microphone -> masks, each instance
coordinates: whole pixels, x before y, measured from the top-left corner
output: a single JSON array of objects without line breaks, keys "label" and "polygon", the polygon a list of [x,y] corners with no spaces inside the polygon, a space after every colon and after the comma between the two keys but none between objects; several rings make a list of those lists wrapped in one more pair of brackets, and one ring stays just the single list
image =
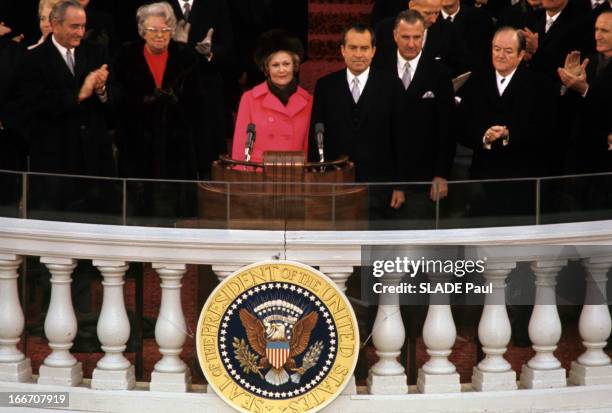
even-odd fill
[{"label": "microphone", "polygon": [[256,128],[255,124],[251,123],[249,123],[247,127],[247,138],[245,144],[245,159],[248,163],[249,162],[251,158],[251,154],[256,137]]},{"label": "microphone", "polygon": [[320,161],[321,163],[324,162],[324,133],[325,131],[324,124],[320,122],[319,122],[315,124],[315,131],[318,150]]}]

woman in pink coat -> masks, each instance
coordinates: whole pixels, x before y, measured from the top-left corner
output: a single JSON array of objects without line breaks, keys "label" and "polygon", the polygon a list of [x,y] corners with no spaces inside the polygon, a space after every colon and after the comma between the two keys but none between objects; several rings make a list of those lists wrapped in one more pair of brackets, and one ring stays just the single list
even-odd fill
[{"label": "woman in pink coat", "polygon": [[248,124],[253,123],[256,127],[256,138],[251,157],[252,162],[262,162],[264,151],[301,151],[308,154],[308,133],[312,104],[312,96],[298,85],[297,76],[300,62],[303,56],[303,48],[298,38],[286,31],[274,30],[263,34],[255,53],[255,61],[266,76],[266,81],[243,94],[240,102],[233,140],[232,159],[245,161],[245,146]]}]

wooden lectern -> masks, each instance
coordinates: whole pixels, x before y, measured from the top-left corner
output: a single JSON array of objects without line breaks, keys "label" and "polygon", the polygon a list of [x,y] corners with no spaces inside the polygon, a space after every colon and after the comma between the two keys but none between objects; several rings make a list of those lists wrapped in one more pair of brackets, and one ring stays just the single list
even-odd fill
[{"label": "wooden lectern", "polygon": [[264,159],[261,163],[238,161],[223,156],[212,164],[212,182],[199,183],[198,194],[200,221],[208,228],[299,230],[344,230],[367,229],[368,207],[368,188],[362,184],[353,184],[355,175],[354,166],[346,157],[332,162],[316,163],[305,163],[303,152],[276,152],[270,151],[264,153]]}]

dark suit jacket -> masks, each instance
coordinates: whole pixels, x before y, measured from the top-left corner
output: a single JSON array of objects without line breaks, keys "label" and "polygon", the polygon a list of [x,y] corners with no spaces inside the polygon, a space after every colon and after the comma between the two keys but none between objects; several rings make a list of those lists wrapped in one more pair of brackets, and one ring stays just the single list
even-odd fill
[{"label": "dark suit jacket", "polygon": [[529,63],[529,65],[533,70],[545,75],[555,82],[559,83],[557,68],[563,67],[566,55],[571,51],[579,49],[580,45],[579,40],[584,37],[579,34],[579,27],[576,23],[581,11],[574,8],[570,2],[561,13],[547,33],[545,32],[546,18],[546,11],[542,9],[537,11],[531,15],[527,26],[531,31],[539,33],[539,42],[537,51]]},{"label": "dark suit jacket", "polygon": [[[226,1],[222,0],[194,0],[192,8],[189,16],[189,22],[191,26],[188,43],[193,44],[197,43],[203,40],[210,28],[214,29],[212,41],[213,62],[223,67],[229,67],[233,61],[233,36],[230,13]],[[181,5],[178,0],[171,0],[170,3],[174,10],[176,16],[179,20],[184,18]]]},{"label": "dark suit jacket", "polygon": [[597,74],[597,68],[600,56],[592,55],[586,69],[589,88],[584,98],[572,91],[568,91],[567,98],[576,100],[574,106],[578,114],[573,135],[572,153],[575,157],[574,163],[576,172],[582,173],[603,172],[612,172],[612,153],[608,151],[607,138],[612,131],[612,63],[610,62]]},{"label": "dark suit jacket", "polygon": [[[499,96],[494,69],[473,74],[462,90],[462,101],[459,108],[464,129],[462,134],[465,145],[474,149],[471,171],[472,178],[477,179],[526,177],[546,174],[545,168],[548,164],[545,159],[546,150],[553,144],[549,135],[551,115],[554,109],[554,90],[550,84],[521,65],[514,74],[503,95]],[[484,149],[482,141],[486,130],[493,125],[507,126],[510,134],[509,145],[503,146],[501,139],[494,142],[490,150]]]},{"label": "dark suit jacket", "polygon": [[[43,44],[25,54],[16,82],[17,86],[17,100],[23,113],[29,114],[27,128],[23,131],[29,145],[31,171],[106,176],[114,175],[114,164],[111,152],[111,142],[108,132],[105,118],[107,105],[101,103],[96,94],[78,104],[78,94],[87,75],[107,62],[105,54],[100,47],[83,42],[75,50],[75,77],[71,74],[63,58],[52,42],[52,35]],[[112,88],[107,88],[109,99],[113,98]]]},{"label": "dark suit jacket", "polygon": [[[449,68],[452,76],[456,76],[465,72],[473,68],[472,58],[469,54],[464,41],[456,32],[454,26],[445,21],[440,19],[427,30],[427,35],[423,50],[423,55],[439,60]],[[378,67],[393,59],[397,49],[393,36],[393,32],[395,17],[382,20],[375,28],[377,40],[377,49],[373,64],[374,67]]]},{"label": "dark suit jacket", "polygon": [[497,22],[497,27],[500,28],[505,26],[509,26],[518,29],[524,29],[530,21],[532,19],[531,14],[535,12],[535,11],[526,0],[521,0],[516,4],[502,11]]},{"label": "dark suit jacket", "polygon": [[95,43],[107,48],[109,55],[112,56],[118,45],[118,36],[115,30],[114,21],[112,15],[103,11],[88,7],[86,10],[87,18],[87,27],[85,37],[90,43]]},{"label": "dark suit jacket", "polygon": [[19,170],[25,168],[25,143],[19,133],[16,124],[20,124],[20,110],[13,105],[12,89],[16,72],[24,53],[24,47],[5,36],[0,38],[0,123],[4,126],[0,131],[0,169]]},{"label": "dark suit jacket", "polygon": [[406,154],[402,140],[405,133],[402,129],[408,125],[406,114],[401,111],[401,82],[395,77],[391,77],[386,73],[371,69],[368,80],[357,104],[354,103],[348,84],[346,68],[319,79],[316,84],[311,121],[309,149],[309,160],[318,161],[317,146],[314,134],[314,124],[321,122],[325,127],[325,157],[329,160],[337,159],[342,155],[348,155],[350,160],[355,163],[357,182],[380,181],[402,181],[404,177],[400,164]]},{"label": "dark suit jacket", "polygon": [[[455,142],[451,135],[451,114],[454,96],[451,79],[447,68],[438,61],[422,54],[419,63],[408,88],[402,94],[404,112],[414,121],[405,124],[403,138],[407,151],[403,156],[404,160],[403,164],[406,176],[409,181],[429,181],[435,177],[442,177],[448,179],[455,151]],[[384,66],[385,73],[390,77],[398,78],[397,55]]]},{"label": "dark suit jacket", "polygon": [[481,8],[476,8],[465,4],[461,4],[459,11],[451,24],[454,28],[457,35],[459,35],[465,44],[476,68],[485,68],[490,65],[491,53],[491,42],[493,34],[493,23],[490,14]]}]

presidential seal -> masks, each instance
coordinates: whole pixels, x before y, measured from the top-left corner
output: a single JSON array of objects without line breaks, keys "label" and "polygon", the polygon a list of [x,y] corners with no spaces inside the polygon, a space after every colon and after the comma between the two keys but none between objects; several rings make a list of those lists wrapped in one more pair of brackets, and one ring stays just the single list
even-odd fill
[{"label": "presidential seal", "polygon": [[332,281],[316,270],[299,263],[283,261],[273,261],[250,265],[228,277],[212,293],[202,309],[197,328],[197,349],[199,362],[209,384],[220,397],[237,410],[244,412],[315,412],[328,404],[340,394],[351,378],[357,361],[359,346],[358,328],[352,307],[345,296]]}]

